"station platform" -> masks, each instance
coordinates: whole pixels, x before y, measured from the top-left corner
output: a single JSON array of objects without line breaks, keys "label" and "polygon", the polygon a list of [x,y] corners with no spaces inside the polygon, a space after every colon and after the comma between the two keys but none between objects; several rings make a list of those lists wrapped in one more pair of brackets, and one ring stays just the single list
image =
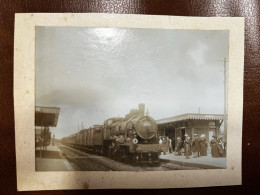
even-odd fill
[{"label": "station platform", "polygon": [[36,158],[35,161],[36,171],[73,171],[74,169],[72,165],[65,159],[59,159],[41,158]]},{"label": "station platform", "polygon": [[36,157],[50,158],[59,159],[61,158],[60,152],[61,152],[59,148],[55,145],[53,146],[48,146],[43,149],[43,147],[36,147],[35,152]]},{"label": "station platform", "polygon": [[174,153],[168,153],[165,155],[160,155],[159,157],[161,161],[178,164],[184,166],[197,167],[203,169],[225,169],[226,167],[226,157],[216,158],[212,158],[211,154],[210,154],[207,156],[201,156],[197,158],[193,158],[192,155],[190,159],[186,159],[186,157],[184,156],[175,156]]},{"label": "station platform", "polygon": [[47,146],[43,151],[43,147],[36,147],[35,150],[36,157],[35,160],[35,165],[36,171],[73,171],[75,170],[75,166],[62,156],[62,153],[60,149],[55,145],[53,146]]},{"label": "station platform", "polygon": [[[46,146],[46,150],[53,151],[60,151],[60,149],[55,145],[53,146]],[[40,150],[42,148],[40,147],[36,147],[36,150]]]}]

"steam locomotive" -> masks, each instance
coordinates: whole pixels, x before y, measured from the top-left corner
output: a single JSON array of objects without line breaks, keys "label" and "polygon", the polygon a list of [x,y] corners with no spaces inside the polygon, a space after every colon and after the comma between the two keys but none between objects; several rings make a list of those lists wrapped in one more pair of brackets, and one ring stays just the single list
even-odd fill
[{"label": "steam locomotive", "polygon": [[64,138],[62,140],[63,144],[81,148],[95,154],[101,154],[113,159],[124,162],[129,163],[137,164],[142,163],[159,163],[159,154],[166,148],[159,144],[158,132],[158,128],[156,123],[154,119],[149,116],[144,114],[145,106],[144,104],[139,104],[139,109],[132,109],[129,114],[125,115],[125,118],[110,118],[105,121],[103,125],[95,125],[90,128],[81,130],[80,132]]}]

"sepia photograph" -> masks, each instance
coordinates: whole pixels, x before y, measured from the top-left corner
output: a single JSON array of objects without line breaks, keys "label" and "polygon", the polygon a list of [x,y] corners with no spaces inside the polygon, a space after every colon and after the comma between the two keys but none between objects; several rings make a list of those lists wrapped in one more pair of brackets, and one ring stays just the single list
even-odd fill
[{"label": "sepia photograph", "polygon": [[35,13],[31,14],[15,14],[14,62],[14,96],[17,185],[18,191],[39,190],[82,189],[125,189],[178,188],[235,185],[241,185],[243,90],[244,18],[231,18],[187,17],[114,14]]},{"label": "sepia photograph", "polygon": [[228,117],[226,113],[229,45],[229,30],[194,30],[119,28],[53,27],[36,26],[36,57],[35,65],[36,77],[35,138],[35,165],[36,171],[154,171],[209,169],[226,169],[226,151],[228,146],[226,121]]}]

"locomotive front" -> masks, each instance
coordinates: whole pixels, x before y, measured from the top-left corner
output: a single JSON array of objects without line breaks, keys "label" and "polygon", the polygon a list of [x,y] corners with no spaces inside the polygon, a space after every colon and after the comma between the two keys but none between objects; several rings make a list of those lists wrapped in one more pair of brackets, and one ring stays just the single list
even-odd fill
[{"label": "locomotive front", "polygon": [[157,125],[156,123],[151,117],[147,116],[143,116],[141,117],[137,117],[129,120],[129,122],[130,128],[128,129],[133,129],[133,133],[136,134],[137,134],[137,136],[141,138],[141,142],[146,143],[150,142],[150,140],[155,141],[157,140],[155,140],[157,137]]},{"label": "locomotive front", "polygon": [[108,153],[111,157],[115,157],[120,160],[124,159],[132,161],[135,163],[143,163],[148,162],[150,163],[159,162],[158,156],[162,150],[159,144],[158,133],[158,128],[156,123],[154,119],[147,115],[144,115],[144,104],[139,104],[139,109],[132,109],[129,114],[126,115],[125,118],[113,118],[109,119],[104,122],[104,134],[107,139],[112,141],[105,145],[107,145]]},{"label": "locomotive front", "polygon": [[[158,156],[162,150],[161,151],[161,146],[159,145],[158,134],[158,128],[156,123],[155,120],[148,116],[140,116],[142,117],[137,117],[133,118],[129,121],[131,130],[128,132],[131,132],[129,136],[130,137],[134,137],[129,139],[129,145],[133,144],[132,150],[129,151],[134,154],[135,161],[143,163],[146,162],[152,163],[153,162],[159,162]],[[132,132],[132,136],[131,135]]]}]

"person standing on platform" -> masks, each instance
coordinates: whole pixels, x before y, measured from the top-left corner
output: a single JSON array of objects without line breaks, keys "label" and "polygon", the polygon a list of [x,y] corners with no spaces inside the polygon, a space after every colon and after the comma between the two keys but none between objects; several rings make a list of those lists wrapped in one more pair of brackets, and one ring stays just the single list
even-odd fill
[{"label": "person standing on platform", "polygon": [[184,147],[184,151],[186,158],[186,159],[190,159],[191,154],[192,156],[191,147],[192,143],[189,136],[186,134],[185,133]]},{"label": "person standing on platform", "polygon": [[220,157],[225,157],[226,155],[225,146],[222,135],[218,140],[218,145],[217,143],[218,146]]},{"label": "person standing on platform", "polygon": [[201,135],[200,140],[200,155],[203,156],[207,156],[207,150],[208,144],[206,138],[205,140],[205,135],[203,135],[205,134]]},{"label": "person standing on platform", "polygon": [[194,156],[193,154],[193,158],[196,158],[200,156],[200,141],[198,135],[199,134],[194,134],[194,141],[192,143],[192,149]]},{"label": "person standing on platform", "polygon": [[181,155],[181,150],[182,142],[180,137],[178,137],[177,140],[175,151],[175,155]]},{"label": "person standing on platform", "polygon": [[217,138],[216,140],[217,137],[213,135],[212,137],[214,138],[210,141],[211,151],[211,153],[213,158],[217,158],[220,157],[220,153],[219,152]]},{"label": "person standing on platform", "polygon": [[168,150],[168,146],[166,137],[164,136],[162,139],[163,148],[164,148],[163,150],[163,154],[166,155],[166,153]]},{"label": "person standing on platform", "polygon": [[169,153],[172,153],[172,141],[167,135],[167,141]]}]

